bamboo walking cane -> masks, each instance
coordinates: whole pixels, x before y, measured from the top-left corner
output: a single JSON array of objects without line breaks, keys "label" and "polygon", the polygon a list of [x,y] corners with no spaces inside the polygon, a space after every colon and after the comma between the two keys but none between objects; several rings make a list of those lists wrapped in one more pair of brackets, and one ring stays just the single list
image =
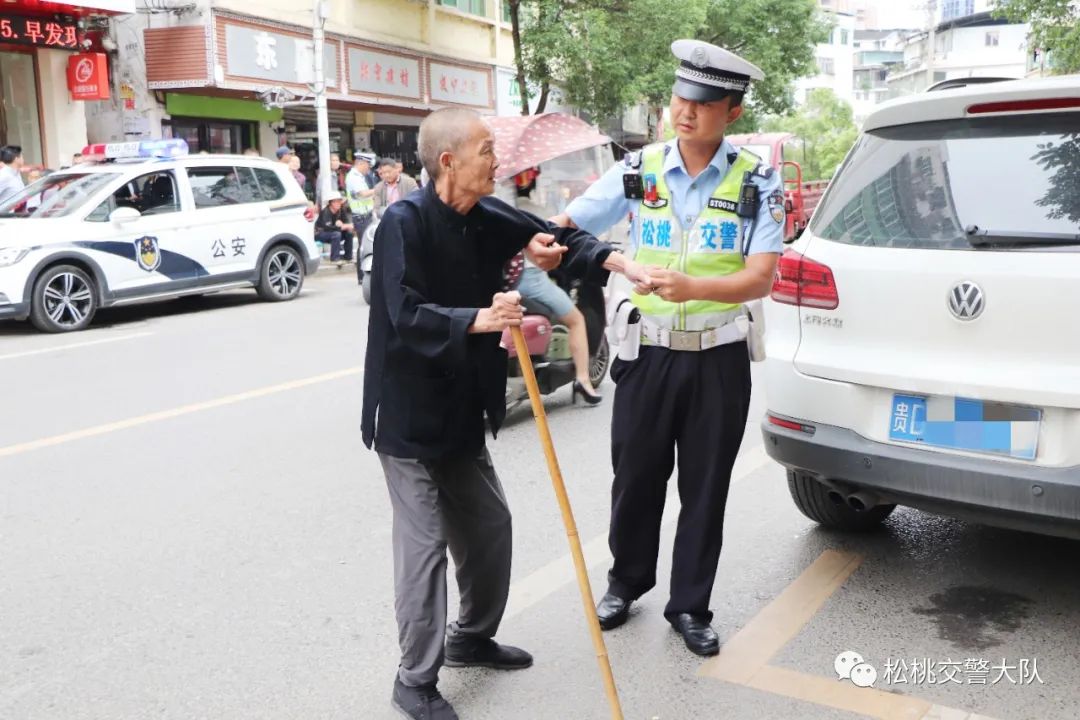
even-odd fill
[{"label": "bamboo walking cane", "polygon": [[595,609],[593,596],[578,532],[559,466],[548,426],[545,412],[528,349],[520,327],[512,327],[511,332],[517,356],[523,373],[555,492],[571,549],[587,622],[589,626],[598,663],[600,667],[611,711],[612,720],[624,720],[605,644]]}]

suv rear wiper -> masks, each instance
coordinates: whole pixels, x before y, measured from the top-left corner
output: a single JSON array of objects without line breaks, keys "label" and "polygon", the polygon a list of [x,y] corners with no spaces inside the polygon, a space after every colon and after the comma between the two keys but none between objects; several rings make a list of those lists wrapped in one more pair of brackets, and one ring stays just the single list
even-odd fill
[{"label": "suv rear wiper", "polygon": [[1015,246],[1029,247],[1036,246],[1080,245],[1080,233],[1076,234],[1018,231],[997,231],[981,228],[975,225],[968,225],[965,230],[969,243],[976,247]]}]

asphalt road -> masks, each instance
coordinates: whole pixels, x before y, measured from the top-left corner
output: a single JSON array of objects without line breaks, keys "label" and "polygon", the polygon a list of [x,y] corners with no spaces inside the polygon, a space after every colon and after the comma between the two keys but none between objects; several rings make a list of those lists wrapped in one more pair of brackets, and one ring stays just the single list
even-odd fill
[{"label": "asphalt road", "polygon": [[[25,325],[0,324],[0,716],[3,720],[107,718],[393,718],[388,701],[396,660],[388,498],[377,458],[359,443],[361,380],[367,313],[351,273],[330,270],[310,279],[301,299],[281,305],[263,304],[247,291],[103,312],[90,330],[66,337],[39,335]],[[636,604],[629,624],[605,635],[626,718],[975,718],[1077,718],[1080,618],[1079,543],[972,525],[901,508],[876,534],[851,536],[822,531],[790,503],[782,470],[765,457],[757,427],[765,404],[759,383],[729,503],[724,551],[713,601],[716,627],[726,645],[719,659],[706,663],[687,652],[662,618],[674,512],[665,525],[659,587]],[[512,601],[498,639],[532,650],[537,664],[524,672],[444,670],[440,687],[465,719],[609,717],[562,526],[530,412],[520,408],[491,448],[516,519]],[[546,404],[597,596],[605,589],[611,398],[598,408],[571,407],[566,388]],[[878,671],[873,689],[836,679],[833,659],[850,649]]]}]

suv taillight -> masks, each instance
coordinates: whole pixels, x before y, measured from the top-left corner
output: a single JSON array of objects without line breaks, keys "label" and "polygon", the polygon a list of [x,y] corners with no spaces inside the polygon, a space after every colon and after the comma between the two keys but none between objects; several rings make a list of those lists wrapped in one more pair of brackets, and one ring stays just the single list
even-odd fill
[{"label": "suv taillight", "polygon": [[309,205],[304,212],[304,216],[307,221],[312,222],[316,219],[316,212],[313,206]]},{"label": "suv taillight", "polygon": [[828,266],[814,261],[791,249],[787,249],[779,261],[770,297],[778,303],[832,310],[838,308],[839,302],[837,287],[831,270]]}]

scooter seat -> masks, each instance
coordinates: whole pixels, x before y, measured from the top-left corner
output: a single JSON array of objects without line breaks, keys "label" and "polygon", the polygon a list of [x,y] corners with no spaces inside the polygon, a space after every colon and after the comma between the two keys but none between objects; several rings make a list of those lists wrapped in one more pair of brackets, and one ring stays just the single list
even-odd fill
[{"label": "scooter seat", "polygon": [[[521,327],[530,356],[541,356],[546,355],[552,332],[552,322],[544,315],[525,315]],[[501,346],[506,349],[511,359],[517,355],[510,329],[505,329],[502,335]]]}]

